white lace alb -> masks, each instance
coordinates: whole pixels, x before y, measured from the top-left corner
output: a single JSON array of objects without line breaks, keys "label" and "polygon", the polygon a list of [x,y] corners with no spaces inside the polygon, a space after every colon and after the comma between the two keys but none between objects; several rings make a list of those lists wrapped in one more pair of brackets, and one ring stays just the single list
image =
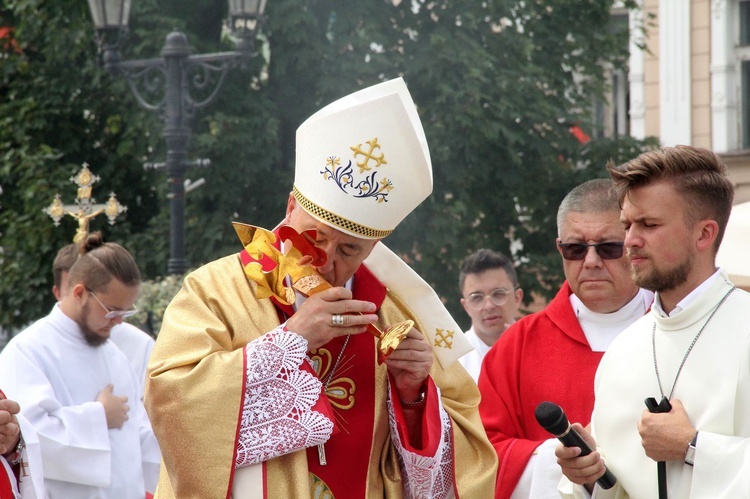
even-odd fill
[{"label": "white lace alb", "polygon": [[[391,430],[391,440],[398,453],[404,479],[404,492],[406,498],[427,498],[441,499],[454,497],[453,482],[452,442],[451,419],[440,403],[441,427],[441,440],[435,456],[423,456],[406,450],[399,436],[394,415],[389,386],[389,418]],[[440,395],[438,390],[438,401]]]},{"label": "white lace alb", "polygon": [[322,414],[311,409],[321,394],[322,383],[312,374],[299,368],[306,359],[307,341],[297,334],[285,330],[280,326],[246,345],[247,383],[243,406],[235,467],[240,467],[260,463],[281,455],[325,442],[329,439],[333,430],[333,422]]}]

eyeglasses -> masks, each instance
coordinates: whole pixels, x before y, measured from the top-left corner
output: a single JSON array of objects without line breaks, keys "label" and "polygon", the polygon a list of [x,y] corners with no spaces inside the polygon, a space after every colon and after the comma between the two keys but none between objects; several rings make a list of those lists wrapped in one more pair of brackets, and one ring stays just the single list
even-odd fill
[{"label": "eyeglasses", "polygon": [[[487,298],[489,298],[492,304],[496,306],[502,306],[507,302],[508,298],[512,291],[503,288],[499,288],[494,290],[488,295],[478,292],[470,294],[465,300],[469,307],[475,310],[481,309],[484,305]],[[518,289],[515,286],[513,290]]]},{"label": "eyeglasses", "polygon": [[623,256],[624,248],[624,242],[607,242],[587,244],[583,243],[564,243],[558,242],[557,244],[561,251],[563,258],[567,260],[577,261],[585,259],[588,252],[589,247],[594,247],[597,254],[602,260],[609,260],[618,259]]},{"label": "eyeglasses", "polygon": [[106,312],[104,317],[109,320],[121,317],[122,318],[126,318],[131,316],[137,313],[138,311],[137,307],[134,306],[131,310],[109,310],[107,306],[104,305],[92,290],[87,289],[87,290],[101,306]]}]

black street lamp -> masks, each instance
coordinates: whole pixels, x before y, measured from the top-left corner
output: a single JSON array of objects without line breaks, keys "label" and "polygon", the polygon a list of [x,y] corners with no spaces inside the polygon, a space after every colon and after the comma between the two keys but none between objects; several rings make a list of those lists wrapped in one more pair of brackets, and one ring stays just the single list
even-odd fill
[{"label": "black street lamp", "polygon": [[[186,271],[184,214],[185,202],[184,172],[191,166],[209,166],[210,160],[188,161],[187,150],[191,132],[191,122],[196,110],[205,107],[214,101],[229,69],[244,65],[255,54],[253,40],[262,23],[266,0],[228,0],[231,30],[236,39],[236,51],[207,54],[193,55],[185,34],[177,31],[168,34],[159,58],[123,61],[119,51],[127,36],[131,0],[88,0],[96,32],[100,63],[113,73],[124,77],[139,104],[146,109],[159,113],[164,119],[163,135],[167,146],[166,163],[143,165],[147,167],[166,167],[170,188],[170,257],[167,270],[171,274],[182,274]],[[141,93],[140,86],[150,95],[159,96],[153,104]],[[191,94],[191,89],[209,95],[197,100]]]}]

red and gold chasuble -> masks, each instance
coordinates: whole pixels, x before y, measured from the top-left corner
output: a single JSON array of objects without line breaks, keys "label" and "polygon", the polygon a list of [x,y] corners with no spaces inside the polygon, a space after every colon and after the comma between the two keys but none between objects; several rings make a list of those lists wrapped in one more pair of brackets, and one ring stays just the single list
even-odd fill
[{"label": "red and gold chasuble", "polygon": [[[244,275],[240,257],[232,255],[208,264],[185,277],[183,287],[168,308],[150,363],[146,387],[146,405],[162,451],[163,463],[156,498],[183,497],[231,498],[235,475],[247,468],[250,480],[263,489],[262,498],[310,497],[312,473],[339,499],[351,497],[376,498],[402,497],[404,486],[396,452],[391,440],[387,406],[388,377],[386,365],[377,363],[376,338],[366,333],[353,336],[328,389],[338,430],[325,444],[328,466],[318,465],[317,447],[296,451],[235,471],[234,466],[246,379],[245,345],[275,329],[280,323],[279,310],[270,299],[257,297],[258,287]],[[458,460],[454,462],[454,479],[459,497],[491,497],[496,469],[496,456],[485,435],[476,409],[480,394],[458,362],[445,370],[435,361],[430,377],[441,392],[441,402],[451,419],[453,449]],[[417,330],[425,329],[404,303],[392,295],[363,267],[354,279],[354,297],[380,303],[378,328],[407,319],[415,320]],[[325,369],[339,354],[343,340],[335,340],[312,355],[320,357],[320,376],[326,377]],[[336,406],[347,406],[352,395],[354,404],[348,410]],[[368,293],[382,294],[378,300]]]}]

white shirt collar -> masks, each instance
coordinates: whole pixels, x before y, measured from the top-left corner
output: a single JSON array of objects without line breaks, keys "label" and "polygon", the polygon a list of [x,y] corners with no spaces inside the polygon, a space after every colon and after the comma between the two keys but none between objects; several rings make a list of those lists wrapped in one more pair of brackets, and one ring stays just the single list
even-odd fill
[{"label": "white shirt collar", "polygon": [[640,289],[634,298],[618,310],[610,313],[597,313],[587,308],[575,294],[570,295],[570,302],[583,332],[592,351],[602,352],[607,350],[612,341],[627,327],[645,314],[652,302],[654,293],[644,289]]},{"label": "white shirt collar", "polygon": [[719,267],[715,272],[694,289],[678,303],[668,315],[663,309],[660,302],[660,297],[659,293],[656,293],[653,306],[654,311],[663,317],[670,317],[674,316],[686,308],[712,284],[722,271]]}]

